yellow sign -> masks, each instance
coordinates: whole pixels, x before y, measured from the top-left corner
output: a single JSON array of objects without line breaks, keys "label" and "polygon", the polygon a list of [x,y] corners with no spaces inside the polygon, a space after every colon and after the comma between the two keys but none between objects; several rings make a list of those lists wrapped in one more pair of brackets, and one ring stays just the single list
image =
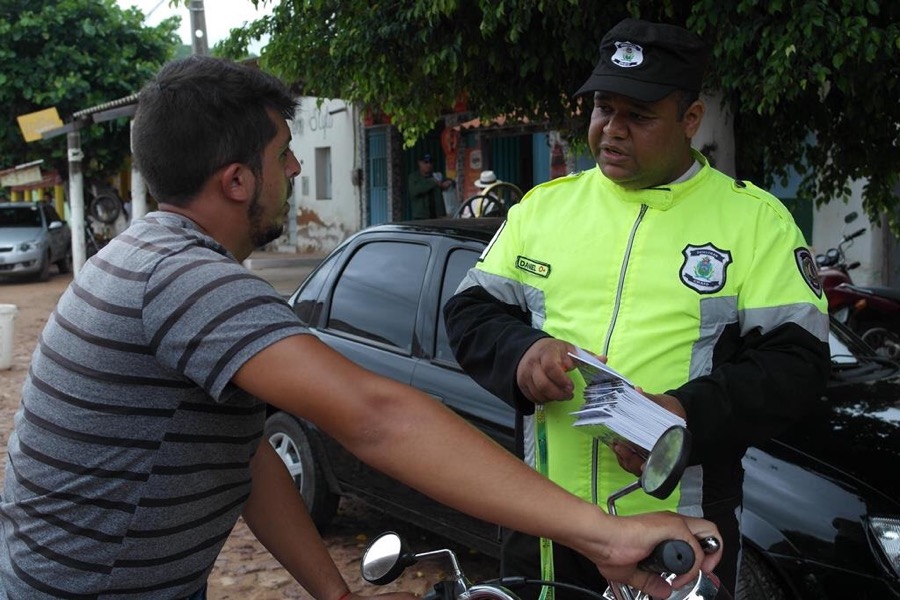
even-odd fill
[{"label": "yellow sign", "polygon": [[42,132],[61,127],[63,123],[59,116],[56,107],[46,109],[23,115],[17,117],[20,129],[26,142],[30,142],[42,139]]}]

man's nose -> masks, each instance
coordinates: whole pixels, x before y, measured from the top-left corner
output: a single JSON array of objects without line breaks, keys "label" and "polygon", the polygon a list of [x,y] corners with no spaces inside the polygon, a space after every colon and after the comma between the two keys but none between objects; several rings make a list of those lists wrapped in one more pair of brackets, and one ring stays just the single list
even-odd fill
[{"label": "man's nose", "polygon": [[288,173],[288,177],[292,179],[299,175],[302,170],[302,166],[300,162],[296,157],[292,151],[290,154],[290,160],[287,165]]},{"label": "man's nose", "polygon": [[615,137],[624,137],[626,133],[626,127],[624,115],[616,112],[609,115],[603,128],[603,132],[608,135]]}]

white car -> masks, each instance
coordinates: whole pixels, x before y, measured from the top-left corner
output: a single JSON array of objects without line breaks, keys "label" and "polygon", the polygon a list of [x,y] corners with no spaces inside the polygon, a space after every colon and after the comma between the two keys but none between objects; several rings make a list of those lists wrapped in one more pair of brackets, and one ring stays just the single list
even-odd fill
[{"label": "white car", "polygon": [[26,276],[45,281],[49,278],[51,265],[55,264],[60,273],[69,273],[72,267],[71,244],[71,232],[69,226],[58,214],[53,206],[45,202],[0,202],[0,277],[15,276]]}]

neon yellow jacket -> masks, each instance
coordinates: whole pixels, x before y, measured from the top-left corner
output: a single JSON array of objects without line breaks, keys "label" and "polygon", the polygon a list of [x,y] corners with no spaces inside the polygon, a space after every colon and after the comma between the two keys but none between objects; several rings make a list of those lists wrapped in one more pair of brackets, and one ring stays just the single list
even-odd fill
[{"label": "neon yellow jacket", "polygon": [[[693,464],[683,478],[680,491],[663,503],[638,492],[617,503],[620,515],[676,506],[682,513],[700,516],[713,505],[738,506],[741,495],[741,459],[748,445],[765,440],[799,416],[821,394],[829,368],[826,305],[808,248],[792,217],[778,199],[751,184],[734,180],[709,166],[699,153],[694,153],[703,168],[687,181],[658,188],[629,191],[605,178],[599,168],[555,180],[532,189],[509,213],[507,221],[445,308],[450,339],[461,365],[482,385],[527,414],[534,410],[515,385],[515,365],[530,345],[540,337],[549,335],[608,357],[608,364],[649,393],[669,392],[683,402],[694,441]],[[603,507],[609,494],[635,478],[621,469],[610,449],[573,428],[570,413],[582,405],[582,378],[573,372],[576,389],[573,400],[546,404],[546,474],[567,489]],[[525,458],[535,465],[535,429],[532,415],[524,425]]]}]

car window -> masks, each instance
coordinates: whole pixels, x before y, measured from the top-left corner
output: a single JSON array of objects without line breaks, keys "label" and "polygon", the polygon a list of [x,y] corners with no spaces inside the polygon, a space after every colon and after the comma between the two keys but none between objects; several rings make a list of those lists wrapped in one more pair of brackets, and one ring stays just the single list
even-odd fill
[{"label": "car window", "polygon": [[20,207],[6,207],[0,208],[0,227],[40,227],[43,225],[40,212],[32,205]]},{"label": "car window", "polygon": [[469,269],[476,263],[479,253],[466,249],[455,249],[448,256],[442,286],[440,299],[436,339],[435,359],[456,363],[454,355],[449,345],[445,321],[443,313],[443,308],[449,298],[455,293],[458,286]]},{"label": "car window", "polygon": [[337,250],[328,256],[303,283],[302,287],[294,301],[293,309],[300,321],[306,325],[317,325],[322,306],[323,300],[321,293],[327,279],[343,250]]},{"label": "car window", "polygon": [[327,325],[329,329],[348,333],[401,349],[408,353],[412,350],[417,309],[430,251],[428,245],[399,242],[370,242],[360,247],[348,261],[335,286]]}]

